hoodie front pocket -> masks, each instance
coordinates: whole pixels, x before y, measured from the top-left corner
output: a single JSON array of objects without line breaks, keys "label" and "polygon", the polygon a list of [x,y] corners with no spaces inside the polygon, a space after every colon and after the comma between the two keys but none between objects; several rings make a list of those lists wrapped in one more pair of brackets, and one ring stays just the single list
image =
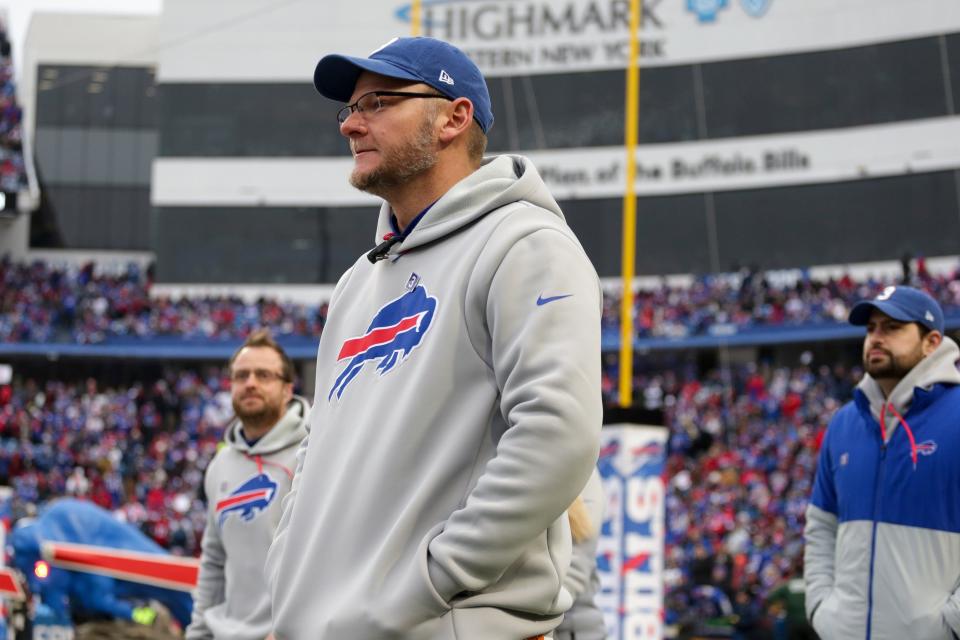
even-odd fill
[{"label": "hoodie front pocket", "polygon": [[377,625],[385,632],[402,632],[410,630],[433,619],[439,619],[450,610],[450,606],[445,602],[430,580],[427,563],[428,545],[443,529],[443,523],[432,527],[419,544],[415,553],[402,560],[397,570],[384,581],[377,603],[370,603],[371,616]]}]

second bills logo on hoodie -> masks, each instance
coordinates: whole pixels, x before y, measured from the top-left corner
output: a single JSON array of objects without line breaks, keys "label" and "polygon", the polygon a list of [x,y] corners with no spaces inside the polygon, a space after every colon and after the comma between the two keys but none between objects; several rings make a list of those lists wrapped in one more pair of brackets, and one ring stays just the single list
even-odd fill
[{"label": "second bills logo on hoodie", "polygon": [[226,497],[216,503],[215,508],[217,515],[220,528],[231,513],[237,513],[242,521],[249,522],[270,505],[277,493],[277,484],[266,473],[261,473],[245,482]]},{"label": "second bills logo on hoodie", "polygon": [[408,358],[413,350],[420,345],[431,325],[437,306],[437,299],[430,296],[421,284],[380,308],[364,333],[356,337],[344,340],[337,357],[338,362],[347,360],[346,366],[336,379],[328,395],[328,402],[335,394],[339,399],[348,385],[360,372],[367,363],[376,361],[376,368],[381,375],[386,374]]}]

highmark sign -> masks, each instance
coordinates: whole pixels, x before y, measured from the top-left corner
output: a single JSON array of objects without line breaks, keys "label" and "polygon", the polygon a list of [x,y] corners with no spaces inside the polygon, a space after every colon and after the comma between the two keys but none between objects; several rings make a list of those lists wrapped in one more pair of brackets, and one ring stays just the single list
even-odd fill
[{"label": "highmark sign", "polygon": [[[480,66],[487,70],[579,66],[624,66],[629,54],[630,0],[543,2],[507,1],[493,0],[484,2],[425,2],[423,10],[423,34],[460,44]],[[645,34],[640,41],[640,55],[646,58],[661,58],[666,56],[666,44],[662,34],[664,24],[659,16],[661,0],[644,0],[641,31]],[[398,19],[409,20],[409,8],[405,6],[397,11]]]},{"label": "highmark sign", "polygon": [[[642,0],[639,51],[642,65],[667,65],[854,46],[950,32],[960,28],[960,4],[954,0],[874,0],[869,3],[838,3],[833,0]],[[420,33],[452,42],[465,50],[487,74],[506,75],[625,67],[629,56],[630,0],[422,0]],[[410,33],[411,5],[406,3],[390,8],[395,25]]]}]

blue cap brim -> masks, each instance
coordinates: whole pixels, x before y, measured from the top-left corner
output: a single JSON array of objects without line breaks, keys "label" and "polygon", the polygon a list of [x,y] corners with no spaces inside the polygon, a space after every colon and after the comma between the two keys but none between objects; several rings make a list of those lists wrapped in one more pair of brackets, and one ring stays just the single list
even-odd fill
[{"label": "blue cap brim", "polygon": [[915,322],[917,321],[913,315],[888,301],[861,301],[854,306],[851,310],[848,319],[850,324],[858,326],[863,326],[867,324],[874,309],[878,310],[890,317],[901,322]]},{"label": "blue cap brim", "polygon": [[364,70],[387,77],[418,82],[424,82],[421,78],[389,62],[374,59],[353,57],[336,54],[324,56],[315,67],[314,82],[315,87],[320,94],[335,101],[348,102],[352,96],[358,77]]}]

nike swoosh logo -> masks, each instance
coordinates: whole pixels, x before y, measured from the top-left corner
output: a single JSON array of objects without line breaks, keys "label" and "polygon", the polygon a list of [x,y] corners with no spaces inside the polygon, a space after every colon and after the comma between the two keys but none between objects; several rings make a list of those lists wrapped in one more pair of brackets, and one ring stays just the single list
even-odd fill
[{"label": "nike swoosh logo", "polygon": [[537,306],[542,306],[551,302],[565,298],[572,297],[573,294],[567,294],[549,297],[544,298],[541,293],[536,302]]}]

